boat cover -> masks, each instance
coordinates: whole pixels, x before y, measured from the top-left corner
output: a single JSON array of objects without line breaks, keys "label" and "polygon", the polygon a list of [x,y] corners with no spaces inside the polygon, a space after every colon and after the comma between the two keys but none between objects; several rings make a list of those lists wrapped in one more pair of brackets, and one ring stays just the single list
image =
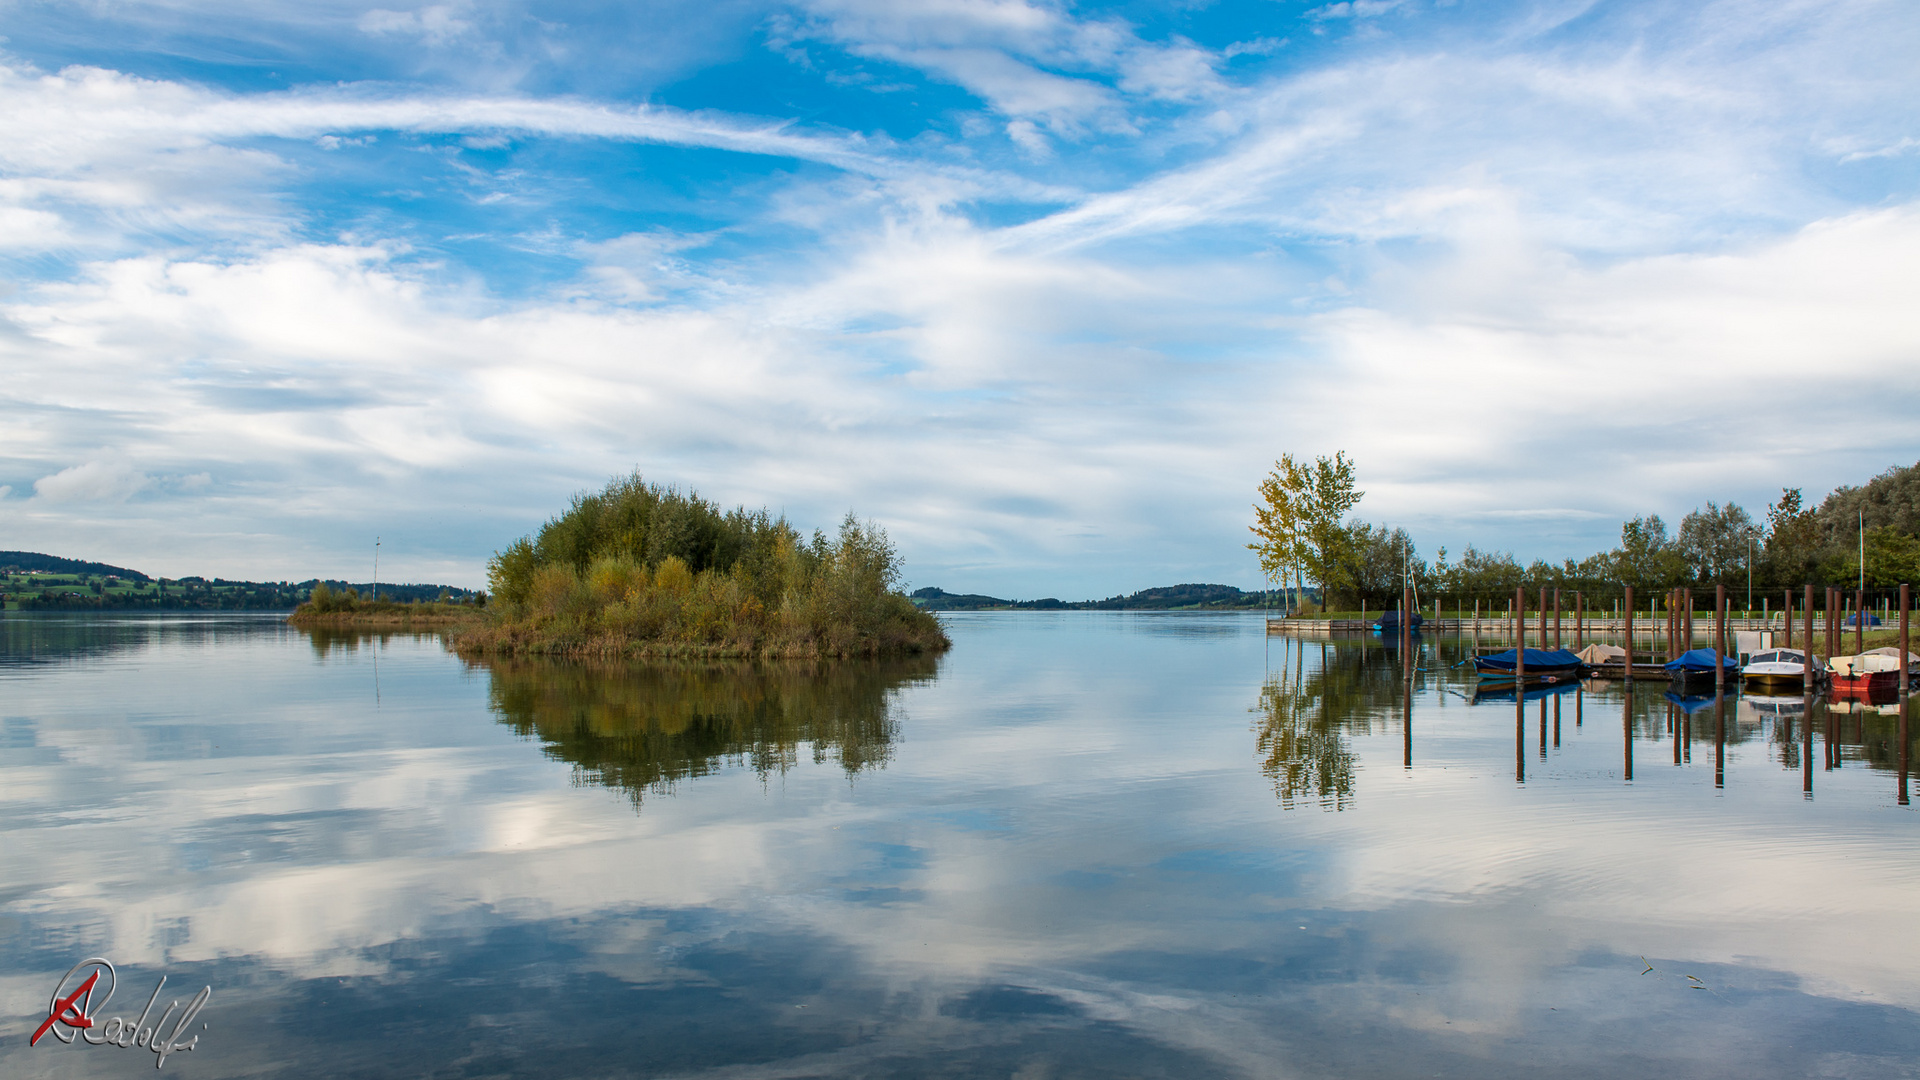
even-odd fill
[{"label": "boat cover", "polygon": [[[1664,667],[1669,675],[1704,672],[1710,673],[1714,670],[1716,653],[1710,649],[1695,649],[1686,652],[1666,663]],[[1724,667],[1730,671],[1737,671],[1738,664],[1730,654],[1720,658]]]},{"label": "boat cover", "polygon": [[[1398,632],[1400,626],[1399,611],[1395,610],[1389,610],[1377,621],[1373,625],[1373,629],[1394,632]],[[1424,623],[1424,616],[1416,611],[1411,617],[1410,624],[1413,630],[1418,631]]]},{"label": "boat cover", "polygon": [[1620,646],[1598,643],[1587,646],[1576,654],[1582,663],[1589,665],[1611,664],[1625,662],[1626,650]]},{"label": "boat cover", "polygon": [[[1530,672],[1543,670],[1573,668],[1581,665],[1581,657],[1570,651],[1526,648],[1524,661],[1526,670]],[[1511,672],[1515,665],[1515,650],[1510,649],[1502,652],[1473,658],[1478,669]]]}]

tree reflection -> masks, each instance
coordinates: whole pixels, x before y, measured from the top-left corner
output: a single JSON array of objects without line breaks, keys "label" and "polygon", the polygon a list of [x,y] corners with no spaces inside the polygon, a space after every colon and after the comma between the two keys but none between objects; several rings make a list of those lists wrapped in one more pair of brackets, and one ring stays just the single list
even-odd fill
[{"label": "tree reflection", "polygon": [[804,746],[814,762],[836,761],[849,775],[885,766],[898,733],[892,698],[900,688],[932,678],[938,662],[932,656],[894,660],[811,664],[694,663],[588,664],[536,659],[492,659],[471,665],[490,672],[490,706],[502,721],[527,738],[539,738],[547,756],[575,764],[577,781],[625,790],[638,809],[645,794],[669,792],[681,780],[710,774],[728,766],[749,766],[764,779],[797,765]]},{"label": "tree reflection", "polygon": [[1254,727],[1262,772],[1272,780],[1283,807],[1292,809],[1296,801],[1317,801],[1323,809],[1344,810],[1352,801],[1357,762],[1349,742],[1350,734],[1371,732],[1377,717],[1399,705],[1401,669],[1397,650],[1363,641],[1320,649],[1319,663],[1309,672],[1305,663],[1306,642],[1293,643],[1291,651],[1292,668],[1269,673],[1253,712],[1259,717]]}]

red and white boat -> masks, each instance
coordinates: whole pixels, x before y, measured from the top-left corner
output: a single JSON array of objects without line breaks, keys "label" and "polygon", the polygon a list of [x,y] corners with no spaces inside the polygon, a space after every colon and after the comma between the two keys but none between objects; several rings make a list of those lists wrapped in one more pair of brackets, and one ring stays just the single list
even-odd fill
[{"label": "red and white boat", "polygon": [[[1854,655],[1830,657],[1828,661],[1831,669],[1832,687],[1836,692],[1859,692],[1897,689],[1900,681],[1900,652],[1897,648],[1885,647]],[[1908,669],[1911,682],[1920,677],[1920,655],[1908,654]]]}]

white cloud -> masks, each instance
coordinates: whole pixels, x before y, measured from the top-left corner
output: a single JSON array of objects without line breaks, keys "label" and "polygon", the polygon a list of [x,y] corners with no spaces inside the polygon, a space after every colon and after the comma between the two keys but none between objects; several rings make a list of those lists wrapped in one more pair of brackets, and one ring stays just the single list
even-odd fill
[{"label": "white cloud", "polygon": [[905,5],[867,0],[822,0],[809,5],[817,18],[810,32],[842,46],[855,55],[914,67],[978,95],[992,110],[1029,126],[1006,129],[1025,149],[1033,150],[1031,125],[1040,124],[1059,137],[1080,138],[1090,131],[1129,134],[1137,128],[1127,100],[1190,102],[1217,97],[1227,89],[1215,70],[1216,56],[1183,40],[1148,42],[1117,20],[1076,20],[1066,8],[1013,0],[946,0],[931,4]]},{"label": "white cloud", "polygon": [[127,462],[109,459],[89,461],[41,478],[33,482],[37,500],[49,503],[85,502],[114,502],[123,501],[147,487],[152,479]]},{"label": "white cloud", "polygon": [[440,4],[427,6],[415,11],[369,10],[358,20],[357,27],[364,32],[376,36],[396,35],[417,38],[429,46],[439,46],[473,31],[472,22],[462,16],[469,5]]}]

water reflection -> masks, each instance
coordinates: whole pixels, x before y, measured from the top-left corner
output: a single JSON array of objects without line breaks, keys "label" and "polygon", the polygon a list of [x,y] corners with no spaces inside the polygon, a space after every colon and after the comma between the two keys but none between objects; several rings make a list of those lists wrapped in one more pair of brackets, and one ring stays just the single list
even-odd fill
[{"label": "water reflection", "polygon": [[1388,649],[1375,640],[1340,645],[1299,643],[1285,652],[1280,670],[1268,672],[1253,712],[1259,717],[1254,726],[1262,773],[1270,779],[1283,806],[1291,809],[1297,801],[1314,802],[1329,810],[1346,809],[1353,796],[1356,766],[1348,735],[1373,733],[1378,721],[1374,713],[1391,706],[1401,710],[1405,764],[1412,764],[1410,668],[1404,665],[1397,649]]},{"label": "water reflection", "polygon": [[[1631,682],[1596,679],[1529,686],[1518,694],[1511,684],[1482,684],[1473,674],[1469,660],[1478,646],[1469,639],[1429,636],[1403,660],[1395,640],[1286,641],[1276,667],[1272,657],[1256,703],[1255,743],[1259,767],[1286,809],[1302,803],[1343,811],[1365,796],[1358,781],[1366,759],[1354,740],[1398,724],[1403,770],[1421,766],[1415,751],[1416,712],[1450,700],[1465,701],[1471,715],[1491,718],[1497,709],[1512,711],[1513,780],[1523,785],[1562,752],[1593,738],[1620,739],[1611,771],[1625,782],[1635,779],[1636,742],[1667,743],[1661,752],[1682,770],[1693,767],[1696,744],[1712,743],[1713,787],[1726,788],[1740,748],[1756,745],[1784,771],[1803,773],[1803,791],[1811,797],[1813,743],[1819,742],[1823,772],[1855,764],[1896,773],[1899,805],[1906,805],[1907,764],[1913,751],[1906,701],[1893,692],[1841,697],[1745,694],[1734,684],[1717,693],[1688,693],[1660,679]],[[1583,718],[1590,698],[1597,707],[1617,707],[1621,725],[1615,734],[1586,733]]]},{"label": "water reflection", "polygon": [[901,688],[931,680],[937,668],[937,658],[917,657],[900,660],[814,664],[698,663],[590,664],[543,660],[488,660],[473,664],[489,674],[489,705],[498,718],[525,737],[539,739],[547,756],[574,764],[578,781],[624,790],[638,809],[645,794],[670,792],[676,783],[730,766],[747,766],[764,778],[787,771],[799,762],[803,747],[815,764],[834,761],[849,775],[885,766],[899,733],[894,701]]}]

